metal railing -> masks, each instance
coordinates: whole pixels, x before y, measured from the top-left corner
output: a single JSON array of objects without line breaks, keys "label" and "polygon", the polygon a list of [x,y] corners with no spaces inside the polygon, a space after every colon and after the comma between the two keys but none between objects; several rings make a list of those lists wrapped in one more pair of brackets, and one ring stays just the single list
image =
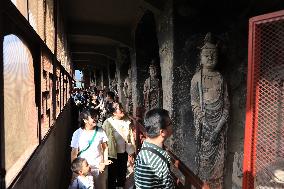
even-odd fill
[{"label": "metal railing", "polygon": [[[180,189],[193,189],[191,188],[200,189],[209,189],[209,186],[205,183],[186,166],[169,148],[165,147],[167,151],[171,158],[172,168],[176,169],[181,174],[175,173],[173,173],[177,171],[172,171],[172,175],[176,183],[177,188]],[[136,115],[135,117],[131,116],[129,116],[130,118],[133,122],[135,135],[136,149],[136,153],[137,155],[140,150],[143,142],[146,137],[146,131],[143,125],[143,118],[144,112],[143,108],[138,107],[136,111]]]}]

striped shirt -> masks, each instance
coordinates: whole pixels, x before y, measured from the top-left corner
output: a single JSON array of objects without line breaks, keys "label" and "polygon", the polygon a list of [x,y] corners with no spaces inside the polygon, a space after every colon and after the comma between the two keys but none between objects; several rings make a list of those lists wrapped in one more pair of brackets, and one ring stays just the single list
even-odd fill
[{"label": "striped shirt", "polygon": [[[138,155],[135,162],[135,167],[134,173],[135,185],[137,189],[172,189],[174,188],[174,184],[170,171],[166,162],[157,155],[150,151],[146,150],[141,150]],[[156,145],[144,141],[142,147],[148,147],[153,148],[158,151],[170,162],[170,158],[167,152],[161,148]]]}]

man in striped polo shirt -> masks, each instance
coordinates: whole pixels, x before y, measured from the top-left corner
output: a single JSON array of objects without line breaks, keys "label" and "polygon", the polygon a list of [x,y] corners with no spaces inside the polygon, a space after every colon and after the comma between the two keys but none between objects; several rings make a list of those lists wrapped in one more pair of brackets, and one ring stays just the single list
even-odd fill
[{"label": "man in striped polo shirt", "polygon": [[137,189],[171,189],[175,187],[170,171],[170,158],[167,152],[163,149],[163,145],[165,140],[172,135],[172,123],[170,119],[168,111],[163,109],[152,109],[146,113],[144,120],[145,127],[147,135],[147,138],[144,142],[135,162],[135,168],[134,173],[135,185]]}]

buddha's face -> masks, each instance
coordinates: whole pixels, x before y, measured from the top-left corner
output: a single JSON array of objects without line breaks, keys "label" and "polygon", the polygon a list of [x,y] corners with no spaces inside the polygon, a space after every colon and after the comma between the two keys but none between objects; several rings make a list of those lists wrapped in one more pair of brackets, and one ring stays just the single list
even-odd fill
[{"label": "buddha's face", "polygon": [[204,68],[208,68],[211,69],[215,68],[216,64],[217,64],[217,60],[218,58],[216,49],[202,49],[201,54],[201,64]]},{"label": "buddha's face", "polygon": [[151,77],[155,77],[156,75],[156,71],[155,67],[151,66],[149,68],[149,73]]}]

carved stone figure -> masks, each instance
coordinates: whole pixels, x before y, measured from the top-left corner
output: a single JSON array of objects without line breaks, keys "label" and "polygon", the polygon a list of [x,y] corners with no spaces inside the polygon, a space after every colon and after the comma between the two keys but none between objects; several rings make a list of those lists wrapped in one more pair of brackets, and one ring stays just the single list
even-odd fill
[{"label": "carved stone figure", "polygon": [[144,95],[144,106],[146,111],[147,111],[154,108],[161,108],[162,106],[162,95],[161,84],[159,79],[157,76],[157,71],[155,66],[152,61],[151,65],[149,67],[149,71],[150,77],[146,79],[145,83],[144,84],[143,97]]},{"label": "carved stone figure", "polygon": [[116,96],[118,96],[118,92],[117,89],[118,81],[117,76],[115,73],[115,77],[111,82],[111,91],[115,93]]},{"label": "carved stone figure", "polygon": [[128,73],[128,77],[125,79],[123,87],[123,92],[126,98],[126,112],[132,114],[133,109],[132,96],[132,92],[131,75],[131,68],[129,68]]},{"label": "carved stone figure", "polygon": [[227,128],[227,122],[229,115],[229,101],[228,97],[227,86],[221,73],[214,69],[217,63],[218,51],[217,46],[211,42],[211,35],[209,32],[205,38],[203,47],[201,49],[201,63],[200,68],[194,75],[191,81],[191,100],[192,110],[194,114],[194,123],[196,131],[197,152],[196,156],[197,166],[197,174],[202,180],[206,181],[210,188],[215,189],[223,188],[223,178],[226,148]]}]

